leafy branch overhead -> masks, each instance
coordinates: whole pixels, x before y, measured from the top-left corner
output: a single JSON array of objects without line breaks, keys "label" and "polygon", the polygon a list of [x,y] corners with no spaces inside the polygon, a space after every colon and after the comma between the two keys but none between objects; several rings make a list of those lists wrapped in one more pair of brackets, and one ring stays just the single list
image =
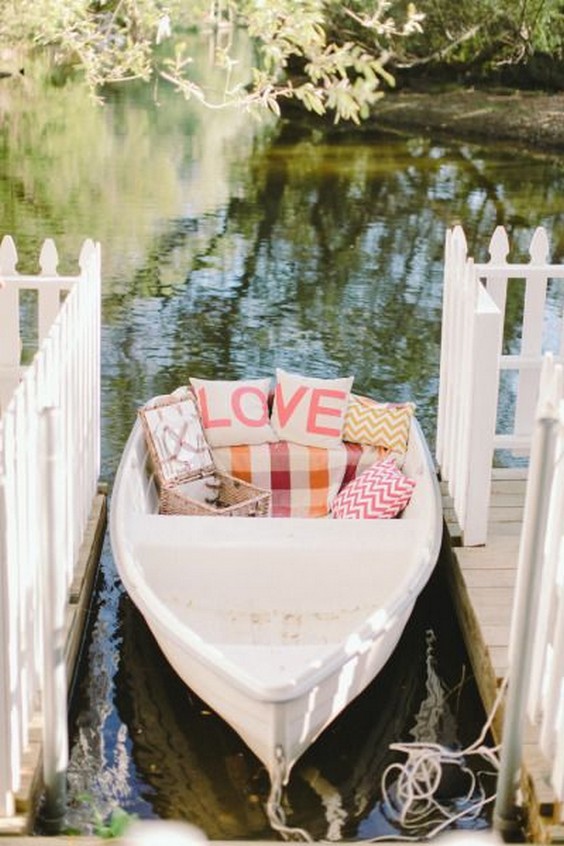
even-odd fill
[{"label": "leafy branch overhead", "polygon": [[[458,74],[525,61],[538,50],[561,62],[564,31],[562,0],[451,0],[420,0],[417,7],[406,0],[265,0],[0,0],[0,42],[5,46],[33,44],[50,48],[57,62],[79,68],[90,90],[99,98],[107,84],[134,79],[149,81],[164,80],[184,95],[215,109],[230,106],[280,114],[281,103],[291,98],[318,115],[329,113],[337,120],[363,121],[398,73],[421,74],[429,68],[449,69]],[[213,84],[200,82],[204,75],[191,55],[189,34],[207,38],[212,46]],[[254,52],[251,67],[242,67],[235,50],[241,30],[249,35]]]},{"label": "leafy branch overhead", "polygon": [[[316,114],[333,113],[336,120],[349,119],[359,123],[380,95],[380,84],[394,82],[385,68],[391,37],[399,38],[419,30],[421,17],[409,3],[397,21],[391,1],[379,0],[367,14],[365,3],[354,0],[346,7],[328,0],[218,0],[189,2],[182,0],[99,0],[90,3],[86,0],[0,0],[5,10],[2,27],[4,38],[14,44],[14,33],[31,34],[36,44],[53,47],[58,61],[80,66],[90,89],[99,96],[105,84],[132,79],[164,79],[189,98],[194,97],[212,109],[234,105],[250,109],[265,108],[279,115],[281,99],[294,98]],[[224,74],[221,83],[212,90],[200,83],[198,71],[189,52],[187,33],[199,32],[215,38],[215,67]],[[248,74],[242,76],[232,49],[240,28],[247,30],[254,46],[256,59]],[[349,25],[336,32],[333,26],[335,15],[344,9]]]}]

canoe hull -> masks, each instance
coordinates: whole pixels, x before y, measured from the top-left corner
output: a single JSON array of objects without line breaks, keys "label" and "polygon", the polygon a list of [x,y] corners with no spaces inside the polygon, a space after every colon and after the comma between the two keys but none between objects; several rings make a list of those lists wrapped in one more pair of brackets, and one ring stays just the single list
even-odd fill
[{"label": "canoe hull", "polygon": [[168,662],[187,685],[234,729],[264,765],[272,778],[277,772],[283,784],[287,782],[293,765],[353,699],[363,692],[379,673],[395,649],[413,609],[413,602],[398,618],[391,629],[373,641],[365,652],[353,654],[339,669],[294,698],[281,701],[270,701],[250,696],[219,678],[214,670],[191,654],[187,654],[155,621],[148,620],[152,632]]},{"label": "canoe hull", "polygon": [[233,727],[264,764],[273,780],[286,782],[294,763],[346,706],[372,682],[393,653],[419,594],[436,564],[442,532],[442,516],[437,479],[423,436],[414,420],[404,471],[418,482],[411,502],[400,520],[321,520],[285,518],[245,519],[158,515],[155,486],[147,472],[147,457],[142,433],[136,424],[127,445],[115,481],[110,510],[110,530],[114,559],[125,588],[143,615],[164,654],[183,681]]}]

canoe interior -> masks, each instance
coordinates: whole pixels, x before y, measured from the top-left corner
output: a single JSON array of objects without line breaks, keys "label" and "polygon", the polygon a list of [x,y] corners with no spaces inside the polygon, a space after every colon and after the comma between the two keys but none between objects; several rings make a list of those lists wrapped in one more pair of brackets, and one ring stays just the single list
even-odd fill
[{"label": "canoe interior", "polygon": [[147,457],[142,432],[136,426],[126,452],[130,472],[123,473],[114,509],[121,514],[120,534],[126,548],[121,558],[120,572],[133,599],[142,591],[147,602],[150,594],[173,629],[192,633],[205,645],[226,645],[320,647],[334,645],[386,629],[414,600],[429,577],[435,559],[438,529],[430,511],[438,505],[419,428],[414,429],[404,470],[418,480],[412,500],[400,519],[373,521],[291,518],[227,518],[157,515],[158,501],[154,483],[147,469]]}]

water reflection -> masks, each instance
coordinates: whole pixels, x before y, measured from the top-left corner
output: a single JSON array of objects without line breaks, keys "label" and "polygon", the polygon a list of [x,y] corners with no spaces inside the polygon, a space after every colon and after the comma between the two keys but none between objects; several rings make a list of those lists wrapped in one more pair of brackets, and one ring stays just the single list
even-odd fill
[{"label": "water reflection", "polygon": [[[448,224],[463,220],[471,251],[481,237],[477,257],[484,259],[493,227],[503,221],[523,252],[532,230],[522,228],[521,170],[505,152],[492,150],[488,159],[480,149],[438,146],[428,139],[394,140],[376,135],[326,137],[312,130],[297,131],[293,125],[283,125],[271,143],[257,143],[252,155],[231,171],[230,198],[220,208],[198,217],[175,218],[149,242],[144,265],[138,267],[127,294],[108,294],[105,305],[111,335],[108,346],[123,355],[113,373],[120,392],[134,408],[143,398],[184,383],[189,373],[228,378],[273,373],[276,365],[330,375],[353,372],[357,389],[385,399],[415,399],[430,439],[435,429],[444,234]],[[518,343],[517,320],[522,291],[510,296],[506,346],[510,350]],[[558,246],[561,222],[551,214],[533,220],[548,226]],[[549,163],[541,158],[528,169],[542,180]],[[527,217],[533,218],[528,200]]]},{"label": "water reflection", "polygon": [[[115,593],[115,585],[104,588],[116,603],[116,616],[104,640],[103,655],[96,645],[100,632],[95,630],[76,697],[78,709],[69,777],[71,801],[66,824],[84,832],[92,823],[92,806],[83,796],[89,793],[97,810],[104,817],[117,805],[140,816],[184,819],[202,828],[210,839],[277,839],[268,825],[264,809],[269,787],[267,771],[236,734],[182,683],[165,660],[149,630],[128,597]],[[442,579],[438,574],[421,596],[394,657],[374,683],[334,723],[296,765],[286,794],[287,812],[291,823],[305,828],[317,839],[350,839],[400,833],[400,829],[383,800],[379,782],[385,766],[398,758],[388,747],[399,740],[420,740],[461,748],[476,737],[483,719],[470,674],[464,664],[457,625],[449,608]],[[105,713],[95,713],[101,700],[112,703]],[[487,813],[472,826],[487,826]],[[108,656],[113,667],[107,677]],[[456,798],[458,785],[450,787]]]},{"label": "water reflection", "polygon": [[[563,261],[564,231],[559,207],[564,185],[562,162],[550,156],[525,156],[504,148],[362,132],[328,132],[295,123],[255,124],[246,114],[204,111],[161,89],[156,100],[150,88],[115,89],[103,109],[85,99],[82,89],[70,80],[53,81],[40,65],[21,80],[8,81],[0,90],[0,199],[3,209],[3,230],[16,236],[24,270],[45,236],[55,237],[67,269],[73,263],[85,236],[101,241],[103,250],[103,477],[111,482],[137,407],[151,396],[185,383],[189,375],[232,378],[273,373],[276,365],[320,375],[355,374],[355,388],[383,399],[413,399],[432,445],[435,431],[445,228],[455,222],[463,222],[472,255],[484,261],[493,227],[504,223],[522,259],[535,226],[544,225],[550,233],[554,261]],[[86,825],[93,813],[76,798],[89,792],[102,813],[119,803],[143,816],[200,814],[199,807],[214,807],[212,836],[267,836],[261,805],[267,787],[256,763],[229,732],[174,680],[124,595],[106,545],[77,704],[71,776],[72,814]],[[378,802],[379,770],[386,759],[388,742],[407,730],[419,709],[424,685],[423,628],[436,629],[446,689],[455,689],[465,661],[441,615],[444,603],[430,600],[407,634],[402,650],[369,698],[363,698],[299,765],[288,794],[297,823],[327,837],[327,812],[342,836],[372,835],[386,829]],[[511,293],[504,345],[509,352],[519,344],[518,321],[522,292]],[[469,729],[479,712],[469,684],[455,709],[457,729]],[[552,285],[549,297],[555,327],[561,314],[562,290]]]}]

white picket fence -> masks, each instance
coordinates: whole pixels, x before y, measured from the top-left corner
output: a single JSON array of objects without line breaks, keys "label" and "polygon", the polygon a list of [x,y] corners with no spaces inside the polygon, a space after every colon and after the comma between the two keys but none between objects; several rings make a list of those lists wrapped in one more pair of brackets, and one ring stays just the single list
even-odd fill
[{"label": "white picket fence", "polygon": [[[59,543],[56,565],[68,591],[97,487],[100,463],[100,246],[86,240],[79,256],[79,273],[75,276],[61,276],[57,274],[58,256],[53,241],[45,241],[39,259],[40,275],[25,275],[17,271],[18,257],[14,243],[8,235],[0,244],[0,818],[15,815],[15,797],[21,785],[22,762],[29,743],[30,719],[41,703],[44,686],[44,645],[42,631],[44,615],[42,580],[49,548],[53,549],[50,520],[55,515]],[[63,446],[57,458],[56,474],[50,479],[44,434],[46,415],[57,422],[56,436]],[[21,339],[36,338],[37,350],[27,368],[20,365]],[[54,490],[56,502],[46,502],[47,493]]]},{"label": "white picket fence", "polygon": [[[468,254],[466,238],[460,226],[446,232],[440,379],[436,456],[442,478],[447,481],[465,546],[480,545],[486,542],[492,468],[495,450],[529,451],[543,354],[552,351],[559,360],[564,348],[564,331],[555,333],[547,328],[547,289],[549,280],[564,281],[564,265],[550,264],[548,239],[544,228],[536,228],[529,247],[530,261],[525,264],[508,262],[509,240],[503,227],[497,227],[489,245],[490,261],[478,264]],[[519,283],[524,286],[523,318],[520,329],[521,347],[518,354],[502,355],[508,286]],[[498,431],[498,414],[502,371],[514,371],[517,375],[514,387],[515,394],[511,425],[505,424],[506,431]]]},{"label": "white picket fence", "polygon": [[[540,747],[552,767],[552,785],[560,802],[564,801],[564,407],[563,392],[564,378],[561,365],[547,367],[537,413],[537,425],[549,426],[542,449],[538,449],[531,459],[529,486],[537,478],[536,492],[532,487],[526,501],[522,548],[527,532],[539,531],[539,555],[534,564],[535,591],[528,590],[522,579],[517,583],[517,598],[521,592],[530,603],[530,615],[535,622],[531,654],[531,673],[528,688],[528,711],[531,721],[540,725]],[[534,500],[544,499],[546,519],[541,526],[535,526],[532,520],[528,521],[528,510],[535,506]],[[520,655],[510,655],[512,663],[518,664]]]},{"label": "white picket fence", "polygon": [[[547,761],[552,785],[557,803],[564,801],[564,466],[564,430],[563,369],[561,364],[555,364],[551,354],[547,354],[543,361],[533,432],[511,628],[509,655],[509,685],[506,699],[494,821],[502,829],[511,830],[517,808],[525,740],[529,733],[526,718],[538,729],[539,745]],[[558,824],[557,809],[551,818]]]}]

